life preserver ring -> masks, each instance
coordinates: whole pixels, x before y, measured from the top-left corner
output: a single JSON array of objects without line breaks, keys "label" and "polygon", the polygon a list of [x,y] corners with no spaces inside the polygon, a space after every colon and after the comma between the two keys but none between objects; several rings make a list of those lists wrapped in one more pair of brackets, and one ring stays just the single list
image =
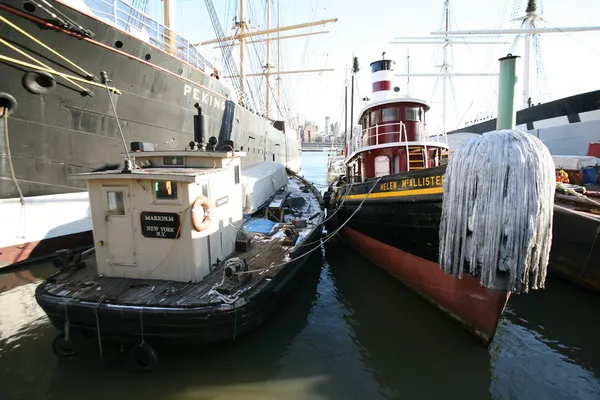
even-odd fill
[{"label": "life preserver ring", "polygon": [[200,195],[202,196],[197,197],[193,204],[192,209],[192,222],[195,229],[200,232],[206,229],[210,225],[211,221],[211,207],[209,199],[207,197]]}]

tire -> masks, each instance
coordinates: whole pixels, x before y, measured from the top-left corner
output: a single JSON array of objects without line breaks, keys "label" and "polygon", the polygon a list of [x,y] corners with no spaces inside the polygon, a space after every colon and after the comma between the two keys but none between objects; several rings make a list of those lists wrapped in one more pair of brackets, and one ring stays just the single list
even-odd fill
[{"label": "tire", "polygon": [[146,342],[143,342],[136,345],[131,349],[130,356],[130,360],[134,366],[139,370],[145,372],[150,371],[158,365],[158,356],[155,350]]},{"label": "tire", "polygon": [[75,335],[71,334],[69,340],[67,341],[63,332],[57,335],[53,341],[52,346],[54,353],[61,357],[71,357],[78,353],[81,347],[81,343],[80,338]]}]

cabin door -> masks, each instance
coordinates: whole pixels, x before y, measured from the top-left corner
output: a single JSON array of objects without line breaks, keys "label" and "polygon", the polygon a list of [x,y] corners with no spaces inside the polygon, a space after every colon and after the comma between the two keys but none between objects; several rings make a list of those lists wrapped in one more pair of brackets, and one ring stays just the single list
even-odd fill
[{"label": "cabin door", "polygon": [[112,187],[103,187],[103,199],[105,215],[106,233],[106,245],[108,249],[109,261],[112,265],[121,266],[137,266],[136,259],[131,202],[129,197],[130,193],[128,186],[116,186]]}]

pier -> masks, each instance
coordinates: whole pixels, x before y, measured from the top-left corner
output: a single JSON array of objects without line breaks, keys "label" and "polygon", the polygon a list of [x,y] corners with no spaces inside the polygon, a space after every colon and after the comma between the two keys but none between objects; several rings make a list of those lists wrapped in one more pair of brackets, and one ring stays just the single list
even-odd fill
[{"label": "pier", "polygon": [[307,142],[301,142],[301,150],[304,152],[318,152],[325,151],[323,152],[334,151],[341,151],[342,147],[338,145],[332,145],[331,143]]}]

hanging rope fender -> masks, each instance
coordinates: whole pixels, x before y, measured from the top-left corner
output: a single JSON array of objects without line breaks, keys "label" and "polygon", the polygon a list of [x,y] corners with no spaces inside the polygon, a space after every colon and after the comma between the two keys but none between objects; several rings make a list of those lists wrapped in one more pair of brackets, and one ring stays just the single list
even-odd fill
[{"label": "hanging rope fender", "polygon": [[513,293],[527,292],[531,289],[544,288],[552,238],[553,212],[555,185],[554,162],[547,147],[536,136],[517,130],[501,130],[484,134],[465,143],[457,149],[449,163],[444,184],[444,195],[439,234],[440,243],[439,262],[441,269],[448,274],[461,277],[464,271],[471,275],[479,276],[480,284],[486,287],[496,287],[496,277],[499,272],[507,272],[508,283],[501,287]]}]

